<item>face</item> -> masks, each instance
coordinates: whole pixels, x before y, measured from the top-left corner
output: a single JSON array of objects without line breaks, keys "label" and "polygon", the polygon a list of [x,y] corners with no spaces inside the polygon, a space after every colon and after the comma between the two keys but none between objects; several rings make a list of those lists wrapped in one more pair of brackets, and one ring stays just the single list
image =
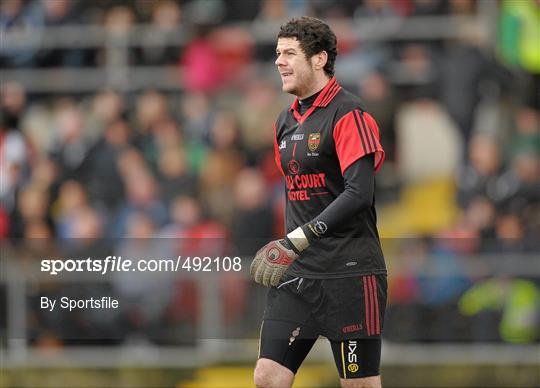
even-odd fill
[{"label": "face", "polygon": [[315,82],[315,70],[311,59],[307,59],[306,56],[300,47],[299,41],[295,38],[279,38],[277,43],[276,52],[277,58],[275,62],[282,79],[282,90],[302,98],[307,97]]}]

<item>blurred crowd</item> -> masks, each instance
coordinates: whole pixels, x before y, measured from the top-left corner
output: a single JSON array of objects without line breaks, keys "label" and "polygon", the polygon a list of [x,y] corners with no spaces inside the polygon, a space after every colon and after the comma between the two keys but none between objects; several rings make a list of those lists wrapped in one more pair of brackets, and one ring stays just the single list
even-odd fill
[{"label": "blurred crowd", "polygon": [[[453,199],[448,207],[457,209],[449,222],[432,230],[412,231],[402,237],[412,237],[397,254],[402,257],[440,257],[440,267],[450,272],[447,283],[435,283],[412,274],[409,279],[398,269],[390,303],[412,303],[423,295],[431,295],[424,303],[455,303],[472,282],[456,263],[448,264],[447,254],[539,253],[540,225],[540,36],[529,31],[540,23],[540,0],[499,1],[496,36],[487,36],[477,29],[465,29],[453,38],[406,40],[362,40],[354,35],[352,26],[366,19],[393,24],[417,16],[476,16],[479,4],[471,0],[372,0],[356,1],[231,0],[135,1],[3,0],[0,6],[0,29],[4,32],[20,32],[29,45],[0,50],[0,65],[3,69],[96,66],[105,64],[104,48],[39,48],[40,32],[50,26],[103,25],[114,34],[124,34],[137,24],[152,24],[155,33],[140,37],[154,44],[132,45],[128,65],[176,65],[183,73],[183,85],[178,91],[144,90],[129,93],[106,87],[92,94],[54,95],[31,93],[15,82],[2,82],[0,136],[1,179],[0,237],[31,240],[28,257],[42,257],[52,239],[91,241],[98,239],[212,238],[225,240],[247,252],[255,252],[261,242],[283,234],[283,183],[274,163],[272,122],[292,99],[281,92],[273,74],[252,69],[257,63],[272,64],[274,41],[257,42],[249,31],[258,22],[280,23],[290,16],[307,14],[342,21],[335,26],[340,44],[336,75],[346,88],[358,94],[379,124],[387,161],[377,180],[379,214],[384,208],[400,201],[402,190],[441,177],[451,179]],[[178,320],[178,309],[196,313],[188,298],[194,287],[185,281],[179,290],[165,286],[145,311],[128,310],[124,324],[139,328],[152,319],[160,327],[164,316]],[[134,301],[133,307],[155,287],[138,280],[136,288],[124,280],[117,281],[115,291]],[[235,286],[224,292],[233,318],[241,309],[244,288]],[[102,253],[140,249],[119,244],[102,249]],[[88,246],[68,247],[68,253],[88,251]],[[185,41],[171,39],[181,27]],[[50,321],[49,329],[60,323]],[[426,263],[415,262],[419,269]]]}]

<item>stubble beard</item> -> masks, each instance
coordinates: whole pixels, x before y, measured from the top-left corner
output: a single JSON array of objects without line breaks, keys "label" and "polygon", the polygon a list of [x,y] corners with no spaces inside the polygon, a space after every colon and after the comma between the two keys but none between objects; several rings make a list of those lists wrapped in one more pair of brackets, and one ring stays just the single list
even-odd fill
[{"label": "stubble beard", "polygon": [[315,81],[315,77],[314,73],[312,69],[306,69],[305,71],[296,73],[297,79],[293,87],[287,90],[284,87],[284,91],[291,94],[296,96],[299,98],[305,98],[310,96],[306,95],[310,90]]}]

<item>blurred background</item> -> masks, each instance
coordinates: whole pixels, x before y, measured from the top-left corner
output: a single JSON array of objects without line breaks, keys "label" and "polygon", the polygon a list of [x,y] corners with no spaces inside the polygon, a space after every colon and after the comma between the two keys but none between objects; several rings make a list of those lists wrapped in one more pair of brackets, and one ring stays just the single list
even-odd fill
[{"label": "blurred background", "polygon": [[[280,25],[292,16],[311,15],[327,20],[338,36],[337,81],[359,96],[380,127],[387,160],[377,177],[377,205],[382,241],[389,271],[389,296],[383,341],[383,381],[387,387],[540,387],[540,0],[131,0],[3,0],[0,4],[1,119],[0,124],[0,266],[0,386],[5,387],[250,387],[266,290],[251,283],[246,270],[252,254],[266,241],[283,235],[283,183],[273,160],[273,121],[293,97],[282,93],[275,65],[275,40]],[[196,254],[204,247],[216,255],[241,254],[244,272],[215,274],[169,273],[156,277],[146,273],[98,275],[74,273],[54,277],[38,270],[41,258],[103,257],[110,255],[161,257]],[[313,350],[297,378],[296,387],[334,387],[339,384],[331,355],[324,340]],[[98,297],[114,295],[121,301],[122,309],[47,313],[39,308],[40,296]]]}]

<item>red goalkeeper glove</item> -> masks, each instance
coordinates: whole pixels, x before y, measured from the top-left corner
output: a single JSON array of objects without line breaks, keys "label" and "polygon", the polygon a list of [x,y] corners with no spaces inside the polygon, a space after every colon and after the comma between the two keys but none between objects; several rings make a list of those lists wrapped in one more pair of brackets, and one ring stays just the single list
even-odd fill
[{"label": "red goalkeeper glove", "polygon": [[250,272],[255,281],[265,286],[277,286],[281,278],[293,261],[297,259],[300,253],[310,245],[302,229],[298,228],[287,235],[284,239],[271,241],[258,251],[251,265]]}]

